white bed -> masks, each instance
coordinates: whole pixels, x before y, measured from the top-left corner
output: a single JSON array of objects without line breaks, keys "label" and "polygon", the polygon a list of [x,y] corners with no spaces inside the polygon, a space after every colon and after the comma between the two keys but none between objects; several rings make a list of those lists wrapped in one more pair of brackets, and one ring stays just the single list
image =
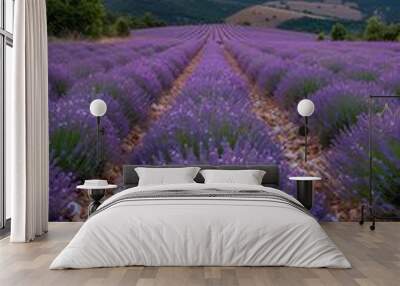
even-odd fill
[{"label": "white bed", "polygon": [[[68,245],[51,264],[50,269],[108,267],[135,265],[156,266],[277,266],[351,268],[350,263],[327,235],[315,219],[298,207],[299,203],[292,197],[277,189],[260,186],[232,184],[201,184],[193,183],[167,185],[134,187],[115,195],[103,203],[96,214],[87,221]],[[181,191],[183,195],[152,197],[135,197],[139,194],[175,191]],[[194,192],[205,194],[219,192],[233,193],[243,191],[240,196],[189,196]],[[268,194],[268,199],[251,196],[253,191],[261,191]]]}]

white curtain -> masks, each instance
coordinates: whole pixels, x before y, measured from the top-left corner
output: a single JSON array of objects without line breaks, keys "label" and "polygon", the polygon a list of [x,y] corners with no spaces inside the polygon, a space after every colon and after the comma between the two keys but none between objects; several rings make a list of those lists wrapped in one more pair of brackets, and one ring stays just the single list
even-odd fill
[{"label": "white curtain", "polygon": [[14,55],[15,59],[14,78],[14,94],[6,100],[7,109],[6,114],[6,162],[8,170],[6,179],[7,187],[11,188],[12,209],[11,214],[11,234],[10,241],[15,242],[26,242],[30,241],[46,232],[48,228],[48,183],[49,179],[48,170],[49,166],[48,119],[48,74],[46,6],[46,0],[16,0],[15,5],[15,22]]}]

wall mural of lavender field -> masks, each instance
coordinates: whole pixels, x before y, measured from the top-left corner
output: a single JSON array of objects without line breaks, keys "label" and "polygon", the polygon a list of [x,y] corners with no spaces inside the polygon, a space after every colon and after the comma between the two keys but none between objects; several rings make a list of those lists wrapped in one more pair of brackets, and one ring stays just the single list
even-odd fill
[{"label": "wall mural of lavender field", "polygon": [[[95,177],[96,122],[89,112],[89,103],[96,98],[102,98],[108,104],[108,111],[102,122],[105,129],[103,177],[114,183],[120,182],[122,164],[262,164],[275,163],[280,165],[282,190],[292,194],[296,188],[286,179],[290,175],[319,175],[325,179],[315,188],[315,204],[312,211],[320,220],[357,220],[359,216],[359,203],[368,199],[368,123],[367,116],[369,95],[400,95],[400,42],[318,41],[313,34],[269,28],[222,24],[199,24],[139,29],[131,30],[126,38],[114,37],[97,40],[78,39],[51,40],[49,44],[50,176],[50,221],[79,221],[85,219],[89,200],[86,193],[79,192],[74,188],[85,179]],[[373,146],[376,200],[379,212],[388,215],[400,215],[400,100],[384,99],[373,101],[374,142]],[[297,115],[296,104],[306,96],[315,102],[316,112],[310,119],[310,157],[308,163],[303,163],[303,138],[297,133],[303,121]]]}]

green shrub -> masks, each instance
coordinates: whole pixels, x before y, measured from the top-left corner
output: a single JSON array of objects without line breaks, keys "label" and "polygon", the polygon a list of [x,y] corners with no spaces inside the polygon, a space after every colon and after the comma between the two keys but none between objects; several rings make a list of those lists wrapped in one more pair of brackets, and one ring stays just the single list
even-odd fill
[{"label": "green shrub", "polygon": [[385,31],[386,28],[384,23],[378,18],[378,17],[374,16],[370,18],[369,18],[367,22],[367,25],[364,32],[364,38],[369,41],[378,41],[383,39]]},{"label": "green shrub", "polygon": [[117,36],[122,37],[126,37],[130,35],[130,24],[128,19],[121,17],[120,17],[116,20],[115,27],[115,31]]},{"label": "green shrub", "polygon": [[387,25],[384,31],[383,36],[383,40],[388,41],[396,41],[397,39],[400,35],[400,25],[398,24],[389,24],[391,25]]},{"label": "green shrub", "polygon": [[325,36],[324,32],[320,32],[317,37],[317,40],[320,41],[321,41],[325,40]]},{"label": "green shrub", "polygon": [[102,0],[78,0],[74,1],[64,0],[48,0],[46,4],[47,8],[48,31],[49,35],[58,37],[73,36],[80,36],[96,38],[101,36],[103,32],[105,13],[105,9]]},{"label": "green shrub", "polygon": [[342,41],[346,39],[347,35],[347,31],[344,25],[340,23],[336,23],[332,28],[331,32],[331,36],[332,40],[337,41]]},{"label": "green shrub", "polygon": [[143,23],[144,27],[159,27],[167,25],[162,21],[156,18],[153,14],[149,13],[145,13],[141,20]]}]

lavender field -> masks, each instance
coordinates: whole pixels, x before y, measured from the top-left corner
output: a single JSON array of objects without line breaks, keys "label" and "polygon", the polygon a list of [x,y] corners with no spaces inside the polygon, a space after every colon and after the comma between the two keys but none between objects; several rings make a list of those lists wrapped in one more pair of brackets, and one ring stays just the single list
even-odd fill
[{"label": "lavender field", "polygon": [[[368,124],[367,117],[369,95],[400,95],[400,43],[316,41],[313,35],[279,30],[222,25],[192,26],[156,28],[133,31],[130,38],[95,42],[75,41],[56,41],[49,44],[50,148],[51,163],[50,176],[50,219],[56,221],[77,221],[85,218],[88,199],[85,194],[76,191],[74,187],[85,179],[95,177],[95,119],[89,114],[89,103],[97,97],[107,101],[108,111],[102,122],[105,129],[103,176],[111,181],[119,183],[122,164],[232,164],[275,163],[281,166],[281,189],[292,194],[296,188],[286,179],[290,175],[321,175],[324,179],[316,188],[314,214],[322,220],[356,220],[359,215],[359,203],[368,199]],[[400,100],[383,98],[373,102],[374,124],[374,190],[379,212],[387,216],[400,214]],[[296,112],[297,101],[307,97],[314,101],[317,110],[310,120],[311,127],[310,162],[303,163],[303,139],[297,132],[302,123]]]}]

